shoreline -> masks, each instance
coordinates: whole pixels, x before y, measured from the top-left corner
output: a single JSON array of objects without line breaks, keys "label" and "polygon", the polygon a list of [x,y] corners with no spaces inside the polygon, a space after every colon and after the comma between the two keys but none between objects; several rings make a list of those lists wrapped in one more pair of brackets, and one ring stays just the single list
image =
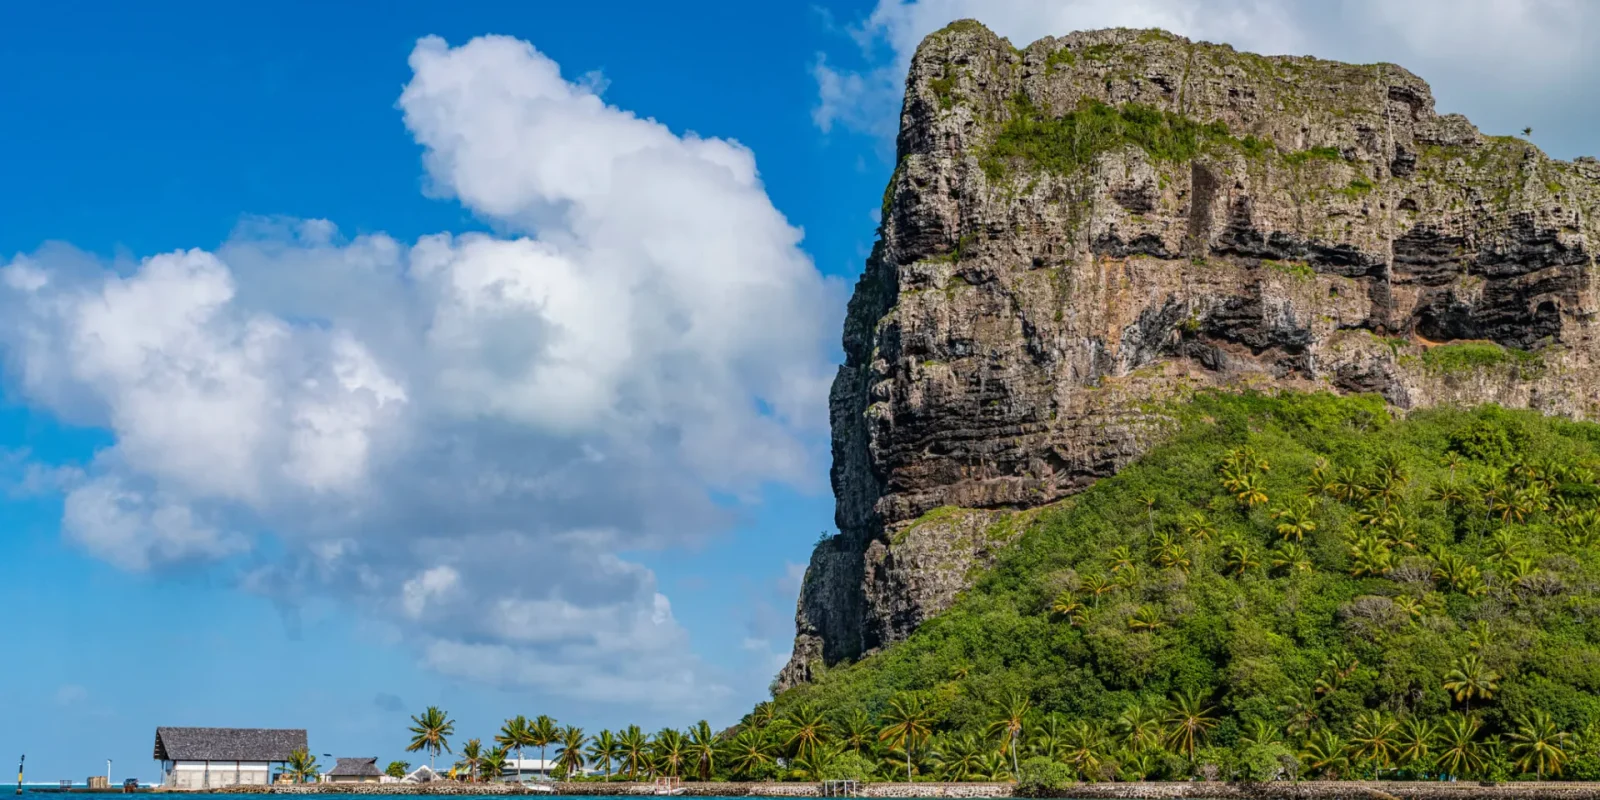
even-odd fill
[{"label": "shoreline", "polygon": [[[1500,783],[1416,781],[1322,781],[1239,783],[1191,781],[1075,784],[1049,796],[1085,800],[1367,800],[1462,800],[1466,798],[1493,800],[1600,800],[1600,782],[1529,781]],[[213,790],[217,794],[315,795],[320,794],[378,795],[541,795],[512,784],[434,784],[313,784],[235,787]],[[856,796],[870,798],[1007,798],[1015,796],[1013,783],[907,783],[875,782],[861,784]],[[823,797],[821,784],[814,783],[780,783],[709,782],[682,784],[682,797]],[[646,796],[656,794],[655,784],[625,782],[603,783],[555,783],[551,794],[569,796]]]}]

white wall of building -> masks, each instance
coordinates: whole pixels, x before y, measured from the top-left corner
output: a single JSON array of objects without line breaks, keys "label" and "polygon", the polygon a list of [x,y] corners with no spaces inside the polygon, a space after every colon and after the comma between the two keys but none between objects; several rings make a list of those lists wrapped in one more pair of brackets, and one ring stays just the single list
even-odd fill
[{"label": "white wall of building", "polygon": [[266,785],[270,782],[271,766],[268,762],[177,761],[166,763],[162,785],[168,788],[193,790],[242,785]]}]

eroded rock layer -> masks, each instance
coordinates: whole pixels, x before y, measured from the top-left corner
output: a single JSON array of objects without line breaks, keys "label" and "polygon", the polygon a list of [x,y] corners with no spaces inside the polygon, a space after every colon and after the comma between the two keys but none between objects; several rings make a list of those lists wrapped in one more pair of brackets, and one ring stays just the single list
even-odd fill
[{"label": "eroded rock layer", "polygon": [[780,687],[806,680],[816,665],[854,659],[898,640],[949,604],[1011,534],[1011,513],[1061,499],[1135,458],[1162,435],[1161,403],[1206,386],[1378,393],[1398,409],[1446,403],[1497,403],[1584,418],[1596,417],[1595,217],[1600,198],[1600,163],[1554,161],[1522,138],[1485,136],[1460,115],[1438,115],[1427,83],[1396,65],[1352,65],[1295,57],[1262,57],[1154,31],[1095,31],[1043,39],[1020,51],[975,22],[959,22],[925,39],[911,65],[880,237],[850,304],[843,337],[846,355],[831,394],[837,535],[817,547],[802,585],[794,657],[778,678]]}]

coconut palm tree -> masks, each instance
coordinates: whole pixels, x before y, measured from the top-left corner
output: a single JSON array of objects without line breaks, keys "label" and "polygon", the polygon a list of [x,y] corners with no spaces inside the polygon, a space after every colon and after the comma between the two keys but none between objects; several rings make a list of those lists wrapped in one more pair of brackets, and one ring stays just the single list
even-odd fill
[{"label": "coconut palm tree", "polygon": [[1317,695],[1311,688],[1300,687],[1285,694],[1279,701],[1278,709],[1285,717],[1288,729],[1293,732],[1308,732],[1314,728],[1320,717],[1317,701]]},{"label": "coconut palm tree", "polygon": [[797,757],[794,762],[795,768],[815,781],[820,782],[828,768],[837,758],[842,751],[834,747],[823,745],[812,748],[804,754]]},{"label": "coconut palm tree", "polygon": [[1153,631],[1163,626],[1164,622],[1159,611],[1154,607],[1146,605],[1139,607],[1128,621],[1128,628],[1133,631]]},{"label": "coconut palm tree", "polygon": [[650,742],[648,738],[637,725],[630,725],[618,738],[621,762],[627,765],[627,772],[630,780],[638,781],[643,770],[649,766],[650,754]]},{"label": "coconut palm tree", "polygon": [[430,758],[430,770],[434,765],[434,758],[442,751],[451,752],[447,737],[454,735],[454,722],[448,718],[448,714],[436,706],[430,706],[419,716],[412,716],[412,726],[408,729],[413,738],[406,748],[407,752],[429,751]]},{"label": "coconut palm tree", "polygon": [[1400,726],[1396,739],[1395,764],[1403,768],[1428,764],[1433,745],[1438,735],[1438,727],[1435,722],[1417,717],[1411,717]]},{"label": "coconut palm tree", "polygon": [[1125,545],[1118,545],[1110,550],[1107,555],[1110,571],[1114,574],[1126,570],[1134,568],[1134,561],[1129,547]]},{"label": "coconut palm tree", "polygon": [[1142,703],[1136,703],[1123,711],[1116,721],[1115,728],[1125,746],[1132,752],[1137,754],[1159,748],[1165,736],[1160,713],[1157,709]]},{"label": "coconut palm tree", "polygon": [[1081,581],[1081,588],[1085,591],[1089,592],[1091,604],[1097,604],[1100,597],[1112,591],[1114,585],[1103,575],[1095,574],[1084,577]]},{"label": "coconut palm tree", "polygon": [[291,752],[288,759],[285,763],[285,772],[293,777],[296,782],[304,783],[309,779],[316,778],[320,772],[315,756],[311,755],[305,748],[300,748]]},{"label": "coconut palm tree", "polygon": [[890,700],[883,718],[885,725],[880,734],[880,740],[903,748],[906,758],[907,780],[912,781],[912,755],[918,743],[926,739],[931,732],[932,716],[919,694],[901,694]]},{"label": "coconut palm tree", "polygon": [[1013,771],[1017,769],[1017,752],[1024,729],[1025,718],[1032,707],[1031,698],[1022,692],[1012,692],[1007,695],[1002,702],[997,716],[988,727],[988,734],[1001,737],[1002,743],[1000,753],[1010,755]]},{"label": "coconut palm tree", "polygon": [[1475,739],[1482,725],[1476,717],[1466,714],[1450,714],[1443,719],[1439,736],[1439,752],[1435,762],[1436,766],[1446,774],[1453,776],[1470,776],[1480,771],[1485,763],[1482,745]]},{"label": "coconut palm tree", "polygon": [[682,733],[672,728],[664,728],[654,736],[653,754],[661,772],[669,777],[678,778],[687,757],[686,741]]},{"label": "coconut palm tree", "polygon": [[503,747],[516,749],[519,762],[523,759],[523,748],[532,743],[529,722],[525,716],[519,714],[505,722],[500,732],[495,738],[496,743]]},{"label": "coconut palm tree", "polygon": [[1265,491],[1265,479],[1259,473],[1247,473],[1239,477],[1233,490],[1236,501],[1247,510],[1268,502],[1269,498]]},{"label": "coconut palm tree", "polygon": [[557,767],[563,769],[568,776],[580,774],[586,764],[584,749],[589,739],[581,728],[569,725],[563,728],[556,740]]},{"label": "coconut palm tree", "polygon": [[468,776],[468,780],[474,780],[478,776],[483,754],[481,742],[478,738],[471,738],[463,746],[460,759],[456,766]]},{"label": "coconut palm tree", "polygon": [[1048,715],[1042,720],[1035,723],[1027,738],[1027,750],[1034,755],[1059,760],[1066,728],[1066,718],[1059,714],[1053,713]]},{"label": "coconut palm tree", "polygon": [[1311,735],[1298,755],[1300,761],[1313,771],[1328,777],[1335,778],[1342,774],[1349,766],[1346,743],[1330,730],[1324,728]]},{"label": "coconut palm tree", "polygon": [[1272,513],[1273,519],[1277,521],[1276,531],[1284,541],[1300,542],[1317,528],[1316,522],[1312,518],[1313,512],[1309,504],[1297,503],[1291,505],[1278,507]]},{"label": "coconut palm tree", "polygon": [[821,712],[808,705],[799,705],[789,711],[781,725],[786,736],[785,748],[797,757],[805,756],[825,743],[831,734],[831,728]]},{"label": "coconut palm tree", "polygon": [[590,762],[600,767],[603,771],[607,782],[611,779],[612,764],[620,757],[621,748],[613,732],[609,730],[602,730],[591,739],[587,755]]},{"label": "coconut palm tree", "polygon": [[876,738],[877,730],[870,716],[864,709],[856,708],[847,715],[838,729],[841,736],[841,742],[844,747],[858,754],[863,753],[869,749]]},{"label": "coconut palm tree", "polygon": [[1194,512],[1184,518],[1180,529],[1182,533],[1198,541],[1209,542],[1217,536],[1217,529],[1214,523],[1204,514],[1200,512]]},{"label": "coconut palm tree", "polygon": [[1510,751],[1520,769],[1525,772],[1531,769],[1536,772],[1537,779],[1542,781],[1546,774],[1559,774],[1568,757],[1564,749],[1570,734],[1558,729],[1547,713],[1542,710],[1535,710],[1530,715],[1518,718],[1515,729],[1509,736],[1512,743]]},{"label": "coconut palm tree", "polygon": [[1105,750],[1105,731],[1099,724],[1080,719],[1072,722],[1067,726],[1063,741],[1063,756],[1082,776],[1089,777],[1095,774],[1104,760]]},{"label": "coconut palm tree", "polygon": [[730,766],[740,774],[748,777],[761,767],[773,762],[771,739],[763,730],[755,727],[742,727],[728,745],[727,759]]},{"label": "coconut palm tree", "polygon": [[550,716],[540,715],[529,726],[528,742],[530,746],[536,746],[540,748],[541,767],[547,764],[546,755],[546,747],[557,740],[558,728],[556,722]]},{"label": "coconut palm tree", "polygon": [[1366,534],[1356,538],[1349,546],[1349,553],[1351,561],[1351,575],[1355,577],[1380,577],[1389,573],[1395,565],[1391,549],[1378,537],[1370,534]]},{"label": "coconut palm tree", "polygon": [[1283,738],[1282,733],[1276,726],[1265,720],[1259,719],[1253,719],[1240,738],[1240,745],[1247,747],[1270,745],[1280,743]]},{"label": "coconut palm tree", "polygon": [[1169,743],[1176,750],[1188,756],[1193,765],[1196,747],[1203,742],[1210,729],[1218,724],[1217,718],[1212,714],[1213,708],[1207,705],[1205,696],[1197,692],[1174,693],[1169,709],[1168,719]]},{"label": "coconut palm tree", "polygon": [[689,730],[686,751],[691,768],[702,782],[708,780],[715,765],[717,750],[717,738],[706,720],[702,720]]},{"label": "coconut palm tree", "polygon": [[1270,553],[1269,564],[1274,571],[1285,574],[1310,573],[1313,569],[1313,565],[1307,552],[1302,545],[1292,542],[1282,542]]},{"label": "coconut palm tree", "polygon": [[937,774],[944,780],[957,782],[970,780],[982,771],[985,747],[970,733],[957,734],[952,733],[938,739],[933,746],[933,766]]},{"label": "coconut palm tree", "polygon": [[1370,709],[1360,713],[1352,724],[1350,732],[1350,755],[1352,760],[1371,765],[1373,778],[1376,779],[1380,771],[1391,764],[1398,750],[1397,743],[1398,725],[1394,719],[1380,711]]},{"label": "coconut palm tree", "polygon": [[1056,616],[1065,619],[1074,627],[1081,625],[1084,618],[1084,605],[1078,601],[1075,594],[1069,591],[1063,591],[1056,596],[1051,605],[1051,613]]},{"label": "coconut palm tree", "polygon": [[1241,576],[1247,572],[1260,566],[1259,557],[1255,550],[1249,543],[1241,541],[1235,541],[1228,544],[1224,551],[1223,560],[1226,573],[1235,577]]},{"label": "coconut palm tree", "polygon": [[507,759],[507,749],[501,745],[490,749],[483,754],[478,765],[478,776],[481,781],[490,782],[501,777],[504,773]]},{"label": "coconut palm tree", "polygon": [[774,723],[776,719],[776,707],[771,701],[762,701],[756,705],[748,717],[748,722],[757,728],[765,728]]},{"label": "coconut palm tree", "polygon": [[1470,653],[1456,659],[1453,668],[1447,673],[1443,685],[1466,710],[1470,711],[1470,702],[1473,698],[1484,699],[1490,698],[1498,688],[1499,674],[1485,665],[1476,653]]}]

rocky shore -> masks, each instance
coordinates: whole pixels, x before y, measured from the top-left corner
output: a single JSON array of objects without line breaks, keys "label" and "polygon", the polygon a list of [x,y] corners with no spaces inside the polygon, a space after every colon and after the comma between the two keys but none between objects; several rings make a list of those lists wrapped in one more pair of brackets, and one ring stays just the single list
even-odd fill
[{"label": "rocky shore", "polygon": [[[1059,797],[1091,800],[1275,800],[1282,798],[1297,800],[1497,800],[1600,800],[1600,782],[1525,782],[1490,784],[1471,782],[1393,782],[1323,781],[1250,783],[1196,782],[1105,783],[1076,785],[1059,793]],[[218,792],[231,794],[488,795],[536,794],[510,784],[469,784],[441,782],[430,784],[317,784],[232,788]],[[996,798],[1013,796],[1013,783],[864,783],[856,796],[874,798]],[[683,784],[683,795],[706,797],[821,797],[822,786],[814,783],[764,783],[708,782]],[[597,796],[653,795],[656,789],[652,783],[555,783],[555,794]]]}]

